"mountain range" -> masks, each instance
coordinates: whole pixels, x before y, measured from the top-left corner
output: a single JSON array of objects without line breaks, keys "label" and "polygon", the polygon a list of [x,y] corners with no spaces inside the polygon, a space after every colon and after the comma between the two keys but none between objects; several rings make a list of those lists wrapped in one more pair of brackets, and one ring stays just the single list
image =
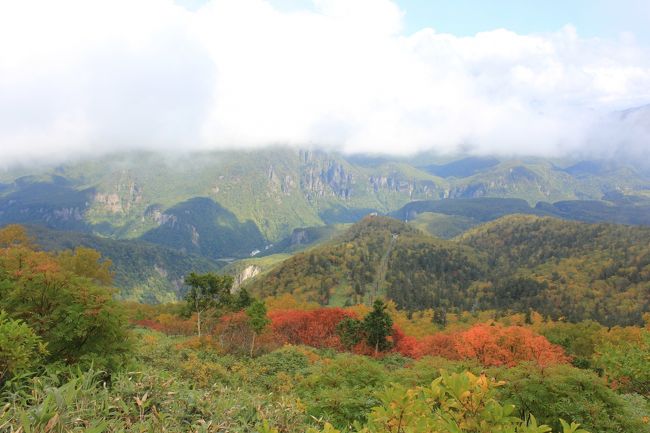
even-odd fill
[{"label": "mountain range", "polygon": [[[228,269],[243,269],[238,263],[247,258],[292,253],[330,239],[367,214],[389,215],[440,238],[450,238],[496,218],[516,213],[584,221],[650,225],[650,174],[640,168],[611,161],[562,161],[538,158],[513,158],[479,157],[443,158],[433,155],[397,158],[340,154],[278,147],[270,149],[171,155],[152,153],[123,153],[72,161],[58,166],[16,167],[0,172],[0,225],[15,223],[30,225],[43,239],[44,248],[55,249],[73,245],[72,236],[79,245],[93,246],[117,263],[131,250],[154,251],[139,273],[133,271],[115,278],[123,297],[157,302],[177,297],[182,291],[181,276],[190,269],[218,269],[230,262]],[[275,260],[265,259],[267,265]]]}]

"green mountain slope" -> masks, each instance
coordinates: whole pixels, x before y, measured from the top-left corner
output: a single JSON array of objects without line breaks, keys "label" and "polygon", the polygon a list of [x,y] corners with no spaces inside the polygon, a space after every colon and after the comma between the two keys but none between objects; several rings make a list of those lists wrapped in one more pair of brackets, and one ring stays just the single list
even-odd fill
[{"label": "green mountain slope", "polygon": [[574,321],[591,318],[608,325],[617,324],[642,323],[641,314],[650,310],[650,228],[571,222],[545,217],[513,215],[474,228],[455,240],[449,241],[434,238],[398,221],[382,217],[369,217],[354,225],[341,237],[287,259],[265,274],[252,280],[250,289],[269,296],[287,292],[329,305],[341,305],[369,301],[376,296],[386,296],[396,301],[401,308],[409,310],[436,308],[471,311],[477,309],[525,311],[532,307],[543,314]]},{"label": "green mountain slope", "polygon": [[[378,296],[388,296],[406,308],[435,303],[442,303],[456,292],[467,290],[470,281],[483,273],[469,249],[454,243],[433,238],[399,221],[389,218],[376,216],[366,218],[354,225],[341,236],[326,244],[295,255],[251,284],[252,290],[267,295],[289,292],[323,304],[340,305],[368,302]],[[405,284],[406,274],[414,279]]]},{"label": "green mountain slope", "polygon": [[[650,228],[607,224],[589,224],[563,221],[552,218],[540,218],[528,216],[509,216],[468,231],[460,238],[459,242],[484,253],[491,272],[492,290],[477,297],[480,305],[494,304],[493,296],[512,296],[513,290],[521,307],[531,307],[555,317],[564,317],[570,321],[592,318],[606,324],[627,323],[642,323],[642,313],[650,310]],[[527,279],[530,290],[519,287],[521,278]]]}]

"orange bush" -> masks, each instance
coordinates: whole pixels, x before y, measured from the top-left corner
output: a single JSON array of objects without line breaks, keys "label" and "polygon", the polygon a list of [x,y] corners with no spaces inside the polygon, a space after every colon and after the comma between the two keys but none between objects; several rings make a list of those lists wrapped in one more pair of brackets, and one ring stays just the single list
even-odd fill
[{"label": "orange bush", "polygon": [[416,358],[424,356],[440,356],[451,360],[474,359],[486,366],[511,366],[524,361],[532,361],[543,367],[553,364],[569,362],[570,358],[566,356],[562,348],[549,342],[545,337],[536,334],[528,328],[517,326],[491,326],[484,324],[478,324],[465,331],[449,333],[440,333],[418,339],[411,337],[405,337],[395,346],[395,350],[405,356]]},{"label": "orange bush", "polygon": [[464,358],[476,359],[483,364],[488,366],[492,365],[497,366],[503,365],[511,366],[523,361],[534,361],[542,367],[552,364],[568,362],[570,358],[566,356],[562,348],[549,342],[545,337],[536,334],[528,328],[517,326],[506,327],[502,326],[491,326],[483,324],[479,324],[461,333],[457,345],[459,354]]}]

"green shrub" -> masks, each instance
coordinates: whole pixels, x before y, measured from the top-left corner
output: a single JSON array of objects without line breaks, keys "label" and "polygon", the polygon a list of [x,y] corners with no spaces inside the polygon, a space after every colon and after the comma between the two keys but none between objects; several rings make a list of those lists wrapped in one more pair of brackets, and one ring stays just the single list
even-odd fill
[{"label": "green shrub", "polygon": [[346,428],[354,422],[363,422],[371,408],[378,403],[376,392],[384,387],[389,376],[389,371],[378,362],[367,357],[343,354],[331,360],[322,361],[311,368],[298,390],[300,396],[306,404],[308,414],[315,417],[324,419],[341,428]]},{"label": "green shrub", "polygon": [[41,339],[34,333],[32,329],[20,320],[11,320],[4,311],[0,311],[0,385],[7,379],[17,373],[26,371],[37,365],[39,361],[46,352],[45,347]]},{"label": "green shrub", "polygon": [[560,365],[541,370],[531,365],[522,365],[514,368],[493,370],[494,376],[506,383],[500,390],[500,397],[505,401],[512,401],[519,409],[519,416],[524,417],[531,413],[535,415],[539,421],[559,429],[559,418],[580,423],[584,428],[593,432],[618,432],[635,433],[650,432],[650,426],[643,423],[643,418],[635,414],[635,410],[630,403],[608,387],[603,380],[594,373],[566,365]]}]

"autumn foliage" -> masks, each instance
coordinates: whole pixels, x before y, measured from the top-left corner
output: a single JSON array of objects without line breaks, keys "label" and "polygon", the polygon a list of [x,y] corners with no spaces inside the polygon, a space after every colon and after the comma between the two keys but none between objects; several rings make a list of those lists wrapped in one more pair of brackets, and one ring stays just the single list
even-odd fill
[{"label": "autumn foliage", "polygon": [[[523,326],[512,326],[477,324],[466,330],[451,332],[442,332],[422,337],[406,336],[399,327],[395,326],[389,340],[392,346],[389,352],[416,359],[426,356],[438,356],[452,360],[475,360],[484,366],[512,366],[522,362],[531,361],[543,367],[571,361],[562,348],[549,342],[546,338]],[[278,310],[270,312],[271,325],[260,337],[260,351],[270,350],[284,344],[303,345],[319,348],[328,348],[343,351],[344,347],[337,331],[337,325],[346,318],[358,318],[355,312],[340,308],[320,308],[312,310]],[[252,333],[248,318],[243,311],[222,316],[214,330],[215,341],[227,352],[235,352],[249,343]],[[172,315],[162,314],[154,320],[140,320],[136,324],[170,334],[179,335],[190,335],[193,330],[191,320],[173,319]],[[362,341],[350,350],[355,353],[373,356],[375,350]]]},{"label": "autumn foliage", "polygon": [[283,343],[294,344],[301,344],[321,348],[329,348],[342,349],[341,342],[337,332],[337,326],[344,318],[356,318],[356,315],[351,312],[338,308],[322,308],[310,311],[294,310],[283,310],[271,312],[269,315],[272,321],[272,328],[276,335]]},{"label": "autumn foliage", "polygon": [[529,329],[521,326],[509,326],[478,324],[465,331],[450,333],[441,333],[417,339],[410,337],[405,337],[396,348],[401,354],[415,358],[426,356],[439,356],[453,360],[470,359],[475,360],[486,366],[512,366],[523,361],[532,361],[543,367],[554,364],[565,363],[571,360],[565,354],[561,347],[550,343],[545,337],[536,334]]}]

